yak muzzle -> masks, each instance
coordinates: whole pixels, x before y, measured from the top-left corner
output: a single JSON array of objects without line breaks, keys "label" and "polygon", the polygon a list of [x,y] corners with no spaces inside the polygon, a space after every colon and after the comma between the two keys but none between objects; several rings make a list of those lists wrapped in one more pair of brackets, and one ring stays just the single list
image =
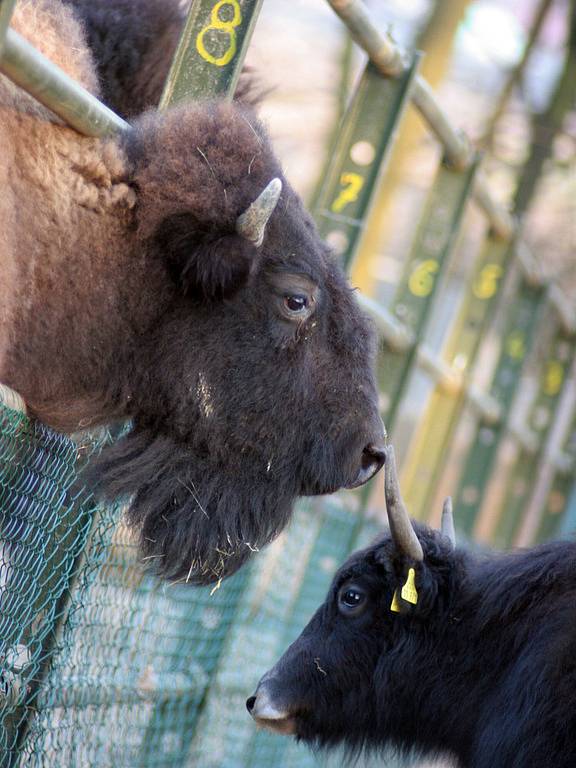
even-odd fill
[{"label": "yak muzzle", "polygon": [[384,464],[386,455],[386,450],[384,444],[376,443],[371,443],[366,445],[362,452],[359,471],[353,482],[345,487],[349,489],[356,488],[364,484],[377,474]]},{"label": "yak muzzle", "polygon": [[286,735],[293,735],[296,731],[296,725],[295,720],[290,713],[274,701],[272,694],[264,679],[259,685],[254,695],[247,699],[246,704],[247,709],[258,725],[279,734]]}]

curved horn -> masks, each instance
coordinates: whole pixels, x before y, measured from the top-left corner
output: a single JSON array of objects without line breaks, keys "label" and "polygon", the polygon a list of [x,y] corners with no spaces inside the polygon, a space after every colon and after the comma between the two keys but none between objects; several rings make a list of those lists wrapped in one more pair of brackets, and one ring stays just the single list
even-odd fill
[{"label": "curved horn", "polygon": [[452,501],[450,496],[445,499],[443,505],[441,523],[441,533],[449,539],[454,549],[456,546],[456,540],[453,516]]},{"label": "curved horn", "polygon": [[282,181],[278,178],[274,178],[265,188],[252,204],[237,218],[236,229],[237,233],[251,242],[257,247],[262,244],[266,225],[278,202],[282,189]]},{"label": "curved horn", "polygon": [[420,542],[413,528],[401,496],[397,474],[393,447],[389,445],[386,449],[385,474],[385,499],[391,535],[398,549],[413,559],[419,562],[423,560],[423,550]]}]

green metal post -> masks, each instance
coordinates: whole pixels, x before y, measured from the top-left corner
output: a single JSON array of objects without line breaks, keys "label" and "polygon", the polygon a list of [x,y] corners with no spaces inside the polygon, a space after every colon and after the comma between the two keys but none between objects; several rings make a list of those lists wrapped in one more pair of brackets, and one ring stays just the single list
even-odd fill
[{"label": "green metal post", "polygon": [[466,390],[478,351],[503,282],[504,275],[513,257],[513,246],[489,235],[478,257],[459,312],[442,356],[449,367],[463,377],[463,386],[454,394],[437,385],[431,396],[411,449],[406,459],[403,475],[407,505],[412,515],[420,519],[427,518],[426,508],[432,513],[430,505],[446,459],[449,445],[466,403]]},{"label": "green metal post", "polygon": [[537,542],[544,541],[559,536],[563,532],[565,519],[569,508],[569,500],[574,483],[576,464],[576,410],[575,412],[567,436],[563,444],[563,454],[571,459],[571,466],[563,471],[556,472],[544,507],[541,512],[538,530],[535,538]]},{"label": "green metal post", "polygon": [[345,266],[349,267],[357,248],[369,211],[375,188],[384,169],[386,160],[410,95],[410,89],[419,61],[417,56],[410,69],[400,78],[394,81],[383,79],[372,65],[368,64],[362,76],[340,128],[332,153],[332,159],[316,199],[312,213],[318,225],[320,233],[341,257]]},{"label": "green metal post", "polygon": [[5,37],[16,2],[16,0],[0,0],[0,59],[2,59]]},{"label": "green metal post", "polygon": [[[499,403],[503,413],[508,413],[517,387],[518,379],[528,353],[531,348],[545,290],[539,286],[534,286],[522,279],[516,296],[509,310],[503,333],[503,342],[491,389],[491,393]],[[501,420],[498,424],[491,424],[480,418],[465,464],[455,501],[456,523],[459,530],[467,536],[471,536],[499,446],[505,430],[505,420]]]},{"label": "green metal post", "polygon": [[175,55],[160,102],[160,110],[185,101],[193,101],[220,96],[232,98],[250,40],[263,0],[193,0]]},{"label": "green metal post", "polygon": [[493,539],[493,545],[500,547],[509,547],[513,542],[527,501],[530,497],[542,460],[542,448],[554,421],[554,412],[559,402],[567,372],[574,356],[575,341],[567,338],[559,323],[551,341],[543,363],[538,392],[529,410],[526,423],[538,439],[538,446],[535,452],[531,453],[521,447],[508,478],[506,491],[500,515]]},{"label": "green metal post", "polygon": [[385,346],[381,348],[378,361],[378,376],[384,417],[389,429],[393,429],[395,418],[405,384],[415,362],[417,346],[422,336],[440,280],[459,231],[466,203],[470,198],[477,166],[475,161],[466,171],[455,171],[443,163],[439,168],[418,227],[412,249],[392,303],[392,313],[413,335],[413,343],[407,349],[395,350]]}]

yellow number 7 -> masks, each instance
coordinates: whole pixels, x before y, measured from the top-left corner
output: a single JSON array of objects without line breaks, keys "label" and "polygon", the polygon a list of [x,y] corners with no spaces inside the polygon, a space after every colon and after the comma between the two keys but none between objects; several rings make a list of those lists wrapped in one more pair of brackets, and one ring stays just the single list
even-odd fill
[{"label": "yellow number 7", "polygon": [[331,205],[331,210],[337,213],[341,212],[348,204],[357,200],[359,193],[363,186],[364,180],[359,174],[353,173],[342,173],[340,180],[341,185],[345,185],[338,196]]}]

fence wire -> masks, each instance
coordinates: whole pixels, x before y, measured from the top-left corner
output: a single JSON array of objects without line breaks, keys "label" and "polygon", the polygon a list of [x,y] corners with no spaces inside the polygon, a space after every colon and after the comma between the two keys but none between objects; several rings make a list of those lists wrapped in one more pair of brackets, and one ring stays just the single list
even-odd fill
[{"label": "fence wire", "polygon": [[101,506],[83,488],[79,474],[87,460],[112,438],[109,433],[67,438],[5,405],[0,405],[0,505],[2,526],[0,560],[0,765],[40,768],[159,768],[166,767],[239,768],[243,766],[315,766],[318,759],[305,747],[256,730],[244,706],[262,674],[296,636],[322,600],[334,572],[349,550],[375,529],[361,525],[359,494],[350,493],[300,504],[290,529],[258,557],[258,561],[217,587],[196,588],[162,582],[148,574],[139,558],[132,534],[123,522],[121,505]]}]

